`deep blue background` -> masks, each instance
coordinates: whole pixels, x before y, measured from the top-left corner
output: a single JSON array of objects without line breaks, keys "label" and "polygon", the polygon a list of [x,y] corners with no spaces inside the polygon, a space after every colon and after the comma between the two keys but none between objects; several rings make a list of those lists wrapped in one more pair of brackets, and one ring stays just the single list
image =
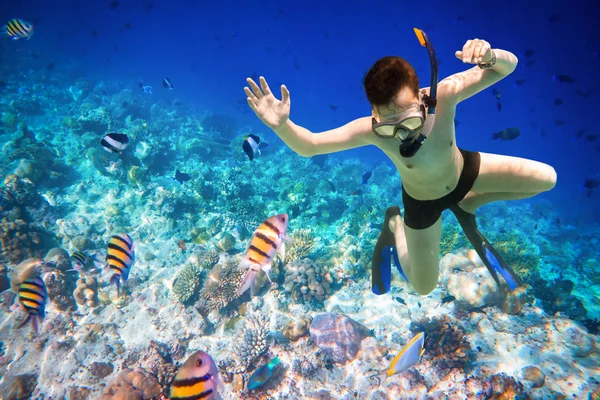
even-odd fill
[{"label": "deep blue background", "polygon": [[[600,188],[588,199],[581,185],[586,177],[598,177],[600,172],[600,141],[574,140],[576,131],[584,128],[587,134],[600,134],[598,81],[600,41],[593,2],[515,2],[460,1],[458,6],[446,1],[412,2],[390,1],[379,7],[368,6],[376,1],[207,1],[123,0],[117,9],[111,9],[108,1],[38,1],[3,1],[0,7],[0,21],[19,18],[35,22],[36,34],[30,41],[4,41],[0,48],[2,62],[9,62],[17,68],[43,68],[49,62],[56,62],[57,69],[69,67],[72,78],[118,80],[126,87],[136,88],[138,80],[153,86],[156,98],[176,97],[236,118],[239,126],[252,125],[257,132],[267,131],[246,105],[243,90],[246,77],[254,73],[265,76],[276,93],[280,84],[285,83],[291,91],[293,121],[315,132],[329,129],[371,112],[362,90],[362,77],[375,60],[385,55],[400,55],[415,65],[423,86],[429,86],[428,56],[415,38],[412,28],[419,27],[427,31],[436,49],[440,63],[440,79],[469,67],[457,60],[453,55],[468,39],[479,38],[489,41],[493,47],[509,50],[520,58],[517,71],[495,86],[502,92],[503,109],[499,112],[490,88],[459,105],[457,136],[459,146],[469,149],[525,157],[549,163],[557,169],[559,178],[557,188],[546,195],[564,212],[598,221]],[[490,134],[510,126],[519,126],[523,135],[514,141],[491,141]],[[340,154],[344,157],[360,155],[368,162],[375,163],[384,159],[378,149],[363,148]],[[568,74],[576,80],[572,85],[553,82],[552,75]],[[176,91],[164,91],[159,85],[163,76],[170,76]],[[533,49],[535,64],[526,67],[525,49]],[[577,95],[574,89],[594,91],[587,99]],[[563,98],[564,105],[553,105],[554,98]],[[555,126],[555,119],[568,121],[562,127]],[[527,80],[521,87],[514,83],[519,77]],[[37,54],[40,58],[32,61],[26,54]],[[128,21],[132,29],[122,29]]]}]

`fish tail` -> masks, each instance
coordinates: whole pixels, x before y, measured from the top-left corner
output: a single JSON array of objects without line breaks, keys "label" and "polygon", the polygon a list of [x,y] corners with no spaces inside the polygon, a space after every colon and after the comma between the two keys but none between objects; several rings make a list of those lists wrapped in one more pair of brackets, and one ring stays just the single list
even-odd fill
[{"label": "fish tail", "polygon": [[116,285],[117,292],[117,296],[119,299],[120,295],[120,277],[118,274],[114,274],[110,279],[110,284],[114,284],[113,283]]},{"label": "fish tail", "polygon": [[492,133],[492,137],[491,135],[492,140],[496,140],[500,138],[502,134],[502,132],[495,132],[497,133]]},{"label": "fish tail", "polygon": [[35,333],[35,334],[39,336],[39,332],[37,316],[32,316],[31,319],[33,329]]},{"label": "fish tail", "polygon": [[247,291],[249,287],[251,290],[251,297],[255,296],[254,295],[254,289],[257,272],[251,268],[250,268],[246,274],[237,292],[238,296],[240,296],[246,291]]}]

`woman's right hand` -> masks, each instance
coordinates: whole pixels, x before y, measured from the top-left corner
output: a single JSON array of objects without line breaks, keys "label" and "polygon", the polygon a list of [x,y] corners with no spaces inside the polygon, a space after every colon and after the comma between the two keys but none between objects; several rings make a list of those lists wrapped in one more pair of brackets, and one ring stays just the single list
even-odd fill
[{"label": "woman's right hand", "polygon": [[286,123],[289,118],[290,112],[290,94],[285,85],[281,85],[282,100],[277,100],[272,93],[265,79],[261,76],[259,79],[260,83],[260,87],[250,78],[246,79],[250,87],[244,87],[244,91],[247,95],[247,101],[250,107],[264,124],[275,131]]}]

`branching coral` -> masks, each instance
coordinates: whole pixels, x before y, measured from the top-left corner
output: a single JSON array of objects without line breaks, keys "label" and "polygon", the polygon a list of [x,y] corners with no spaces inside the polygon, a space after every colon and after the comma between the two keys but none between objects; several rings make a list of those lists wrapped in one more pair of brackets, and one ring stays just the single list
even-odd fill
[{"label": "branching coral", "polygon": [[245,270],[239,270],[236,263],[231,259],[226,259],[223,263],[217,264],[207,276],[205,284],[200,293],[200,306],[210,311],[221,311],[238,298],[237,290],[245,274]]},{"label": "branching coral", "polygon": [[440,253],[442,256],[456,251],[461,248],[467,247],[469,246],[468,242],[459,225],[447,223],[443,225],[440,246]]},{"label": "branching coral", "polygon": [[425,347],[426,351],[424,357],[430,358],[435,366],[442,369],[463,368],[471,362],[473,357],[470,344],[468,340],[465,332],[460,326],[453,324],[451,319],[446,315],[439,317],[423,319],[411,323],[410,330],[414,333],[425,332],[426,336],[426,340]]},{"label": "branching coral", "polygon": [[179,270],[173,283],[172,292],[173,295],[176,300],[183,304],[190,304],[199,291],[201,279],[201,268],[194,264],[187,264]]},{"label": "branching coral", "polygon": [[302,301],[309,302],[313,300],[322,301],[331,293],[330,285],[333,281],[330,273],[310,259],[297,259],[285,268],[285,281],[283,285],[286,293],[291,294],[292,298],[297,302]]},{"label": "branching coral", "polygon": [[245,325],[241,333],[235,337],[240,338],[235,341],[233,354],[235,354],[236,365],[231,372],[236,373],[246,372],[250,366],[261,356],[268,350],[269,320],[262,314],[256,314],[248,315],[245,320]]},{"label": "branching coral", "polygon": [[534,245],[523,235],[516,230],[512,230],[511,232],[503,235],[493,242],[495,247],[505,260],[524,281],[528,281],[533,273],[539,269],[541,259],[539,249]]},{"label": "branching coral", "polygon": [[286,252],[285,257],[284,264],[288,264],[294,261],[299,258],[303,258],[308,257],[311,253],[316,241],[315,237],[313,233],[309,227],[305,229],[300,229],[295,231],[291,236],[293,243],[289,245],[286,245]]}]

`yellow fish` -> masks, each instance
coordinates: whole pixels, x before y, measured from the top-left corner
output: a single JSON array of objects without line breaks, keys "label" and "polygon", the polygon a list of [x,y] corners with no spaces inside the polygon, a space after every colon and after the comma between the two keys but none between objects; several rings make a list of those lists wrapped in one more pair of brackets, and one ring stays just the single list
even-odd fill
[{"label": "yellow fish", "polygon": [[45,284],[41,277],[37,276],[26,280],[19,285],[18,296],[20,303],[28,314],[27,318],[25,320],[18,328],[20,328],[31,320],[34,331],[38,334],[38,319],[42,322],[45,315],[45,306],[48,295]]},{"label": "yellow fish", "polygon": [[221,400],[222,398],[218,392],[222,390],[223,386],[214,360],[205,351],[197,351],[189,357],[183,365],[179,369],[172,384],[169,399],[174,400]]},{"label": "yellow fish", "polygon": [[124,283],[127,281],[131,267],[135,261],[134,248],[133,242],[130,236],[126,234],[118,234],[111,237],[108,244],[107,255],[107,267],[114,272],[110,279],[110,283],[116,285],[117,289],[117,297],[120,297],[120,281]]}]

